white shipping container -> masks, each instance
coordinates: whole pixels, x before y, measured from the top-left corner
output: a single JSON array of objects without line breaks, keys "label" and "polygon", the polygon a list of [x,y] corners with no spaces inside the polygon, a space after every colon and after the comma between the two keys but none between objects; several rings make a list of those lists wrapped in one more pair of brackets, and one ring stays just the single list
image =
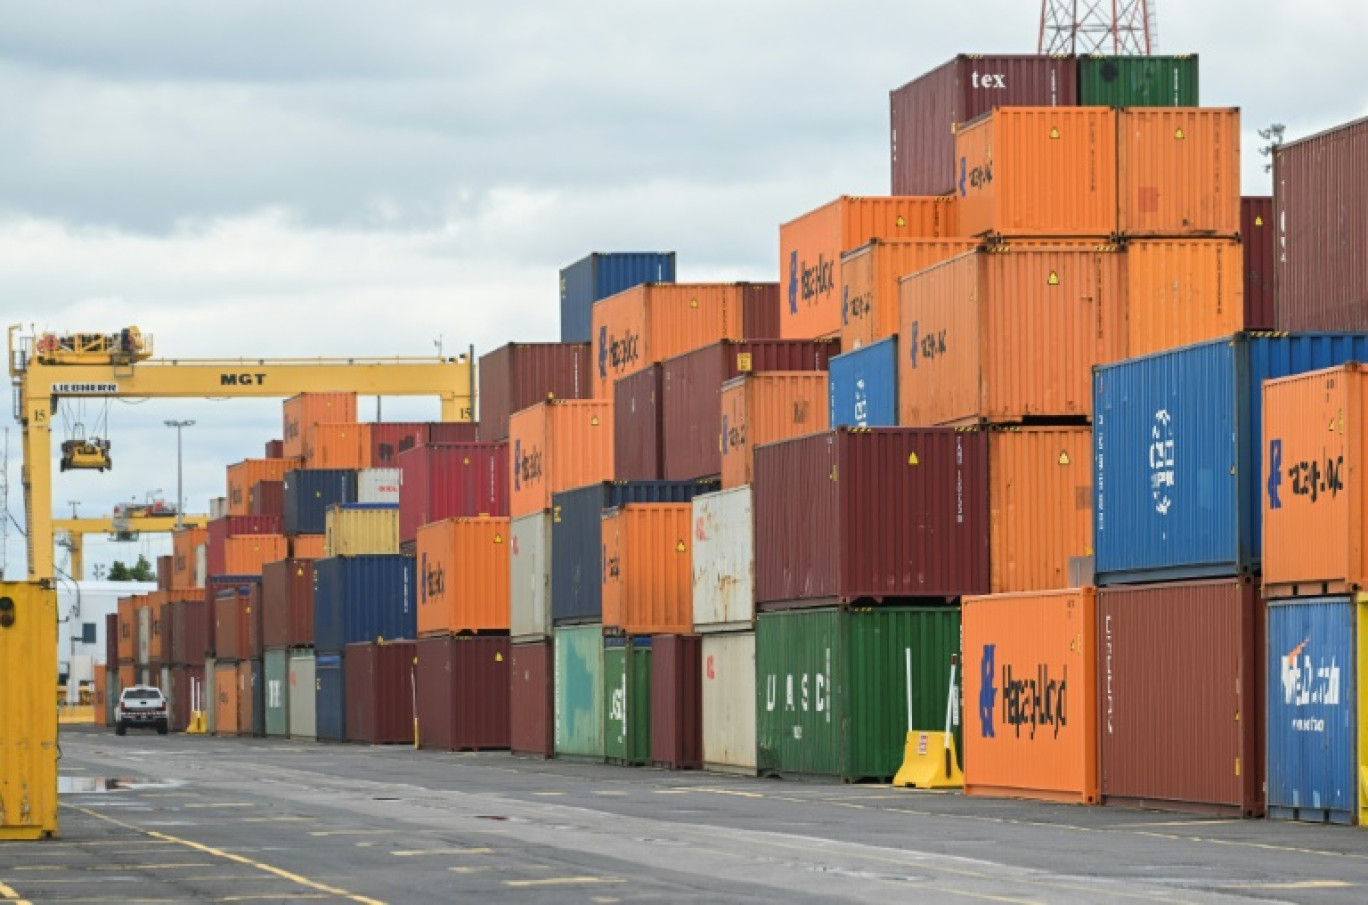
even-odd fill
[{"label": "white shipping container", "polygon": [[397,468],[369,468],[358,471],[358,490],[357,503],[377,503],[398,505],[401,479],[401,471]]},{"label": "white shipping container", "polygon": [[509,551],[511,607],[510,635],[514,642],[538,640],[550,637],[552,629],[552,619],[550,598],[551,540],[551,517],[548,511],[540,511],[511,520],[510,526],[511,544]]},{"label": "white shipping container", "polygon": [[756,771],[756,634],[747,632],[704,635],[702,642],[702,699],[703,749],[705,768],[709,770],[754,775]]},{"label": "white shipping container", "polygon": [[693,498],[692,591],[693,621],[696,632],[743,631],[754,628],[754,545],[752,489],[748,485],[714,493],[697,496]]},{"label": "white shipping container", "polygon": [[211,520],[222,518],[228,515],[229,506],[227,497],[211,498],[209,507]]},{"label": "white shipping container", "polygon": [[207,544],[201,544],[196,546],[195,551],[195,559],[193,569],[193,586],[197,588],[203,588],[206,586],[207,570]]},{"label": "white shipping container", "polygon": [[[304,689],[305,693],[289,693],[288,731],[291,739],[314,739],[316,735],[316,695],[312,693],[316,685],[316,670],[315,655],[312,650],[304,651],[295,650],[289,654],[289,684],[291,689]],[[212,675],[212,670],[207,674]]]},{"label": "white shipping container", "polygon": [[150,659],[150,647],[152,612],[150,607],[143,607],[135,610],[136,632],[135,662],[140,666],[148,666]]}]

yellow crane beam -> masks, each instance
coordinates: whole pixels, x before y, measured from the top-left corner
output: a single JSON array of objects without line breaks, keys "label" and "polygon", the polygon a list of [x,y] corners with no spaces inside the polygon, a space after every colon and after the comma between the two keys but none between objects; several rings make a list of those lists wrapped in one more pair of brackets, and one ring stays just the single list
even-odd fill
[{"label": "yellow crane beam", "polygon": [[[113,534],[126,531],[140,533],[170,533],[178,528],[177,515],[163,515],[151,516],[139,514],[117,517],[54,519],[52,523],[54,536],[64,533],[68,536],[71,559],[69,573],[73,580],[79,581],[84,579],[83,544],[85,535],[102,533]],[[206,527],[208,519],[207,514],[183,515],[180,519],[182,527]]]}]

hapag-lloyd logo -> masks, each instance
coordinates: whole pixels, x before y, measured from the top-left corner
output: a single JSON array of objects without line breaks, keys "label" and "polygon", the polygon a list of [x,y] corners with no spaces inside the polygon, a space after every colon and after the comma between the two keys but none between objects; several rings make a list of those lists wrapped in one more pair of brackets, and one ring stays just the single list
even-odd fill
[{"label": "hapag-lloyd logo", "polygon": [[788,301],[790,314],[797,314],[799,298],[806,305],[815,304],[816,296],[824,296],[835,290],[835,262],[827,260],[824,254],[819,254],[817,261],[809,267],[806,260],[800,260],[798,250],[790,252],[789,267]]},{"label": "hapag-lloyd logo", "polygon": [[640,337],[636,334],[627,331],[620,339],[610,336],[607,325],[600,327],[598,364],[600,377],[606,380],[610,366],[615,371],[620,371],[640,359]]},{"label": "hapag-lloyd logo", "polygon": [[424,553],[421,561],[422,575],[422,580],[420,584],[421,602],[426,605],[429,598],[437,598],[444,595],[445,588],[443,567],[438,563],[430,568],[426,552]]},{"label": "hapag-lloyd logo", "polygon": [[543,453],[538,449],[529,446],[529,451],[524,455],[521,439],[515,441],[514,455],[514,490],[521,490],[524,482],[531,482],[541,479],[543,470]]}]

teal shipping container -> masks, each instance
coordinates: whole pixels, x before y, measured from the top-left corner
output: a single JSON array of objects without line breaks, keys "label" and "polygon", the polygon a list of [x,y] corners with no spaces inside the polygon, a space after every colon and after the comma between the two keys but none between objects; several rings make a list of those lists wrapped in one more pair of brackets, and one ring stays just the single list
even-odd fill
[{"label": "teal shipping container", "polygon": [[604,675],[604,735],[605,757],[608,762],[636,766],[649,763],[651,758],[651,640],[649,636],[632,638],[612,637],[604,639],[603,665]]},{"label": "teal shipping container", "polygon": [[[806,775],[838,777],[847,781],[889,781],[901,766],[908,729],[908,688],[912,696],[911,716],[917,730],[943,730],[950,701],[951,660],[960,654],[960,610],[958,606],[858,609],[793,610],[759,615],[756,633],[757,705],[757,771],[762,775]],[[958,691],[951,707],[957,750],[962,751]]]},{"label": "teal shipping container", "polygon": [[601,760],[605,757],[604,723],[604,650],[601,623],[555,628],[554,633],[554,746],[556,756]]},{"label": "teal shipping container", "polygon": [[1083,56],[1078,59],[1078,104],[1085,106],[1136,107],[1199,107],[1199,68],[1197,55],[1174,55],[1170,56]]},{"label": "teal shipping container", "polygon": [[282,649],[266,650],[264,657],[265,686],[264,691],[265,717],[265,734],[269,737],[286,737],[289,733],[289,651]]}]

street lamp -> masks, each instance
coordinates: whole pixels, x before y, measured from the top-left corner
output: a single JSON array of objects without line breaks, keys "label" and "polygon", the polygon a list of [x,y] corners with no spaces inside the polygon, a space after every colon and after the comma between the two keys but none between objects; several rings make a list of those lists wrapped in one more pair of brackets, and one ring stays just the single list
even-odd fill
[{"label": "street lamp", "polygon": [[177,519],[176,526],[178,531],[183,528],[183,516],[184,506],[182,484],[182,428],[193,426],[197,422],[193,420],[165,420],[165,425],[176,429],[177,433]]}]

